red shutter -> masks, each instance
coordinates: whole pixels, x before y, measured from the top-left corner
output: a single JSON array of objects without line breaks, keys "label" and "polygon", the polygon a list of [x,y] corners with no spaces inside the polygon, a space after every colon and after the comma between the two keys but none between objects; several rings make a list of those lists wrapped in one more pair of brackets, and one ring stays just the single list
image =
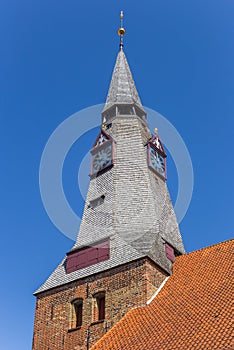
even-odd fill
[{"label": "red shutter", "polygon": [[87,249],[83,250],[77,253],[78,263],[80,265],[85,264],[85,263],[87,259],[87,253],[88,249],[86,250]]},{"label": "red shutter", "polygon": [[94,246],[83,249],[79,251],[76,251],[72,253],[68,253],[67,257],[66,266],[66,273],[70,273],[75,271],[92,265],[106,260],[110,258],[110,244],[109,239],[108,241],[102,242]]},{"label": "red shutter", "polygon": [[104,261],[109,259],[110,257],[110,246],[109,241],[106,241],[101,243],[97,246],[98,250],[98,262]]},{"label": "red shutter", "polygon": [[166,244],[166,255],[169,260],[173,262],[174,262],[175,259],[175,255],[174,248],[167,243]]},{"label": "red shutter", "polygon": [[77,252],[72,255],[70,255],[67,257],[66,266],[66,273],[69,273],[74,271],[78,268],[76,268],[78,264],[78,254]]},{"label": "red shutter", "polygon": [[91,248],[89,248],[91,249],[87,251],[87,263],[88,265],[86,266],[89,266],[98,262],[98,250],[96,246],[95,246]]}]

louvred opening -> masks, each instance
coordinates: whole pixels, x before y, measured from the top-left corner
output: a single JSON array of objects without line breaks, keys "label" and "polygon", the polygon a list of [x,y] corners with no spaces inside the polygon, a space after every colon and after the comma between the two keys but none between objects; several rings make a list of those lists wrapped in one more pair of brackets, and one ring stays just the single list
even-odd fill
[{"label": "louvred opening", "polygon": [[67,274],[75,271],[95,264],[109,259],[110,257],[110,244],[109,240],[97,244],[93,246],[84,248],[80,250],[72,252],[67,253],[66,269]]}]

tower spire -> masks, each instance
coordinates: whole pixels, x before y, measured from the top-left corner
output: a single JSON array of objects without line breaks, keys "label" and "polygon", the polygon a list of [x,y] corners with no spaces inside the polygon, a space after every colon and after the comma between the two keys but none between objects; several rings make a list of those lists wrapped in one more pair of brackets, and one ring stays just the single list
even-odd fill
[{"label": "tower spire", "polygon": [[105,105],[102,114],[104,123],[108,120],[110,120],[118,114],[133,115],[137,115],[145,120],[146,113],[143,108],[142,104],[135,85],[123,48],[123,36],[127,33],[123,25],[123,19],[124,15],[122,10],[120,13],[120,27],[118,30],[118,34],[120,38],[120,49],[118,54],[111,81]]},{"label": "tower spire", "polygon": [[120,13],[120,28],[118,30],[118,34],[120,37],[120,50],[124,49],[123,48],[123,37],[126,33],[126,31],[124,27],[123,26],[123,19],[124,15],[122,10]]}]

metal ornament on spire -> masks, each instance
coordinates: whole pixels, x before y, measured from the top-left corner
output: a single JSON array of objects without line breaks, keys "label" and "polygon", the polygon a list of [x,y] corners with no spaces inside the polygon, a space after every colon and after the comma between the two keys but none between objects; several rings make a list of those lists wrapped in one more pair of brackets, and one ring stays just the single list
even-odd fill
[{"label": "metal ornament on spire", "polygon": [[124,27],[123,26],[123,20],[124,14],[123,16],[123,11],[121,11],[120,14],[120,28],[118,30],[118,34],[120,37],[120,50],[122,50],[123,46],[123,37],[126,33],[126,31]]},{"label": "metal ornament on spire", "polygon": [[119,116],[119,112],[121,108],[123,114],[123,109],[125,115],[136,115],[145,120],[146,114],[143,107],[134,82],[123,48],[123,37],[126,32],[123,26],[123,11],[121,11],[120,16],[120,24],[121,26],[118,31],[118,35],[120,36],[120,47],[114,69],[104,108],[102,112],[103,123],[105,124],[113,118],[117,116],[117,112]]}]

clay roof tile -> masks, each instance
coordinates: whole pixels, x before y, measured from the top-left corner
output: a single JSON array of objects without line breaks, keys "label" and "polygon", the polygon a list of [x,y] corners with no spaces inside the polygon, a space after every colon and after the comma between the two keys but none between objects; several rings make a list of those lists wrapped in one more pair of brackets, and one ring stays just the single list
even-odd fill
[{"label": "clay roof tile", "polygon": [[102,338],[93,346],[90,350],[119,350],[123,349],[138,350],[158,349],[163,350],[194,350],[211,349],[230,350],[234,348],[231,335],[233,328],[233,318],[231,314],[231,309],[234,290],[232,281],[233,263],[234,240],[230,240],[176,258],[173,269],[173,273],[158,295],[150,304],[143,307],[131,310]]}]

